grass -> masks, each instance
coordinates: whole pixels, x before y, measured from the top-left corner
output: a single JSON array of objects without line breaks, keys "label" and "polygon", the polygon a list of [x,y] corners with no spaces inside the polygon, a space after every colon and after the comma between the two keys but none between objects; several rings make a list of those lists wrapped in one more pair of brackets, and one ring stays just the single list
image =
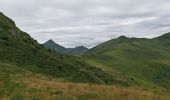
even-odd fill
[{"label": "grass", "polygon": [[[0,76],[1,80],[0,89],[0,98],[3,100],[104,100],[102,99],[109,100],[169,100],[170,98],[170,92],[164,89],[160,90],[142,87],[133,87],[135,86],[125,87],[119,86],[90,84],[74,83],[57,79],[50,76],[44,75],[46,74],[41,74],[33,73],[24,69],[19,68],[16,66],[11,65],[7,64],[2,64],[1,62],[0,67],[0,71],[1,75]],[[2,76],[2,73],[6,73],[6,75]],[[8,73],[5,72],[10,72]]]},{"label": "grass", "polygon": [[16,65],[22,69],[28,70],[33,72],[35,73],[39,73],[49,75],[53,77],[60,78],[64,80],[66,80],[74,82],[93,83],[100,84],[118,84],[118,81],[112,78],[112,76],[98,68],[87,63],[83,61],[76,57],[57,53],[52,50],[44,48],[43,45],[38,44],[38,42],[30,37],[27,33],[23,32],[18,28],[16,27],[15,23],[4,15],[0,13],[0,62],[5,63],[13,64]]},{"label": "grass", "polygon": [[14,22],[10,19],[0,13],[0,98],[3,100],[72,100],[142,100],[170,100],[170,94],[168,89],[170,89],[170,65],[169,61],[170,57],[170,53],[169,40],[166,38],[170,35],[164,35],[163,37],[150,40],[146,39],[129,39],[125,37],[121,38],[117,40],[112,40],[103,44],[102,44],[91,50],[85,55],[81,57],[77,57],[66,55],[60,54],[53,51],[45,48],[30,37],[27,33],[23,32],[16,27]]},{"label": "grass", "polygon": [[122,78],[122,80],[126,80],[134,85],[142,85],[147,87],[158,88],[163,87],[169,89],[170,89],[170,65],[169,61],[170,57],[170,51],[169,53],[170,47],[169,42],[170,38],[166,38],[164,37],[168,37],[170,33],[168,33],[162,36],[152,39],[147,39],[127,38],[127,37],[115,39],[108,41],[97,46],[93,48],[83,56],[83,57],[87,58],[84,60],[100,68],[101,68],[102,65],[102,69],[111,74],[116,72],[118,78]]}]

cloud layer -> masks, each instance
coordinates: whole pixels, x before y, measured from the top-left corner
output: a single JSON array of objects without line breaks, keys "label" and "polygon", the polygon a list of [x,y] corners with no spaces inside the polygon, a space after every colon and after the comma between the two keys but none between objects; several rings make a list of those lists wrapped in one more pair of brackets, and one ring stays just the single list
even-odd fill
[{"label": "cloud layer", "polygon": [[87,47],[92,47],[100,43],[110,39],[115,38],[121,35],[125,35],[131,37],[146,37],[151,38],[170,31],[170,0],[0,0],[0,10],[8,16],[15,20],[18,26],[23,30],[27,32],[41,43],[45,42],[49,39],[52,39],[58,43],[64,46],[69,47],[73,47],[83,45]]}]

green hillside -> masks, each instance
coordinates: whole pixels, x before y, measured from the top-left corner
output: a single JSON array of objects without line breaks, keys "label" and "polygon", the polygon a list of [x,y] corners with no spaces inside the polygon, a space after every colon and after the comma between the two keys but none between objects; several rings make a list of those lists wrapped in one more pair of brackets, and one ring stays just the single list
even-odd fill
[{"label": "green hillside", "polygon": [[164,35],[153,39],[137,38],[129,38],[124,36],[118,37],[120,38],[110,40],[95,47],[90,50],[83,56],[87,58],[86,60],[92,64],[96,65],[107,71],[111,73],[112,75],[112,72],[116,72],[120,75],[117,77],[122,77],[128,81],[133,83],[134,84],[147,86],[152,87],[162,87],[170,89],[170,33],[168,33]]},{"label": "green hillside", "polygon": [[[118,81],[113,79],[112,76],[106,73],[100,69],[86,63],[80,60],[79,58],[71,56],[60,54],[53,51],[45,48],[41,45],[39,44],[26,33],[17,28],[14,22],[1,13],[0,14],[0,63],[3,63],[8,64],[13,66],[17,66],[17,68],[21,68],[35,73],[39,73],[43,74],[57,78],[61,80],[65,80],[75,82],[95,83],[102,84],[115,84],[120,82]],[[1,70],[1,65],[0,68]]]},{"label": "green hillside", "polygon": [[78,83],[64,82],[53,77],[49,76],[45,74],[37,73],[30,71],[24,69],[26,68],[16,67],[18,66],[2,63],[0,63],[0,99],[3,100],[169,100],[170,98],[170,92],[166,90],[162,89],[153,89],[146,87],[123,87],[112,85],[104,85],[90,84]]}]

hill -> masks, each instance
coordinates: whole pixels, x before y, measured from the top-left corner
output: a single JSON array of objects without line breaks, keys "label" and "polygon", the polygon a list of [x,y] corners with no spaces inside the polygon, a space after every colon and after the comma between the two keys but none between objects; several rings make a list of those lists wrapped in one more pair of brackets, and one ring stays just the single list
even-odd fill
[{"label": "hill", "polygon": [[80,46],[73,48],[66,48],[56,43],[52,40],[49,40],[43,44],[46,48],[55,50],[57,52],[64,54],[78,55],[85,53],[87,50],[88,52],[88,48],[84,47],[85,46]]},{"label": "hill", "polygon": [[[106,59],[106,58],[101,59],[100,57],[104,57],[97,53],[93,53],[89,51],[88,57],[94,55],[92,58],[88,59],[85,59],[89,62],[87,64],[84,60],[83,62],[84,58],[77,57],[61,54],[50,49],[46,49],[43,45],[38,44],[37,41],[32,38],[26,33],[17,28],[14,22],[10,19],[1,13],[0,14],[0,98],[3,100],[65,100],[104,100],[141,100],[170,100],[170,95],[169,90],[163,89],[155,89],[147,87],[136,87],[132,84],[128,84],[124,79],[130,78],[126,75],[120,75],[120,70],[115,70],[118,71],[110,74],[109,70],[105,70],[110,66],[106,67],[103,62],[107,61],[108,62],[111,57]],[[154,41],[162,41],[164,45],[168,45],[164,40],[159,38]],[[99,69],[90,64],[92,59],[96,62],[92,64],[98,67],[101,66]],[[98,59],[93,59],[99,55]],[[105,53],[106,51],[101,50]],[[113,70],[108,69],[112,72]],[[161,70],[165,72],[164,69]],[[132,79],[135,81],[137,79]]]},{"label": "hill", "polygon": [[49,76],[45,74],[37,73],[30,71],[26,70],[23,68],[12,65],[1,63],[0,64],[0,98],[3,100],[71,100],[122,100],[169,100],[170,98],[170,92],[166,90],[162,89],[151,89],[147,87],[124,87],[108,85],[104,85],[88,84],[80,83],[64,82],[53,77]]},{"label": "hill", "polygon": [[58,79],[63,80],[75,82],[93,83],[102,84],[115,84],[120,82],[112,78],[112,76],[106,73],[100,69],[86,63],[79,58],[71,56],[60,54],[51,50],[45,48],[41,45],[37,43],[37,41],[33,39],[26,33],[22,31],[15,25],[14,21],[13,21],[1,13],[0,14],[0,63],[4,63],[12,66],[16,66],[17,68],[21,68],[35,73],[39,73],[54,77]]},{"label": "hill", "polygon": [[102,69],[107,71],[111,73],[115,72],[119,73],[119,77],[124,77],[127,81],[132,82],[135,84],[144,86],[157,88],[158,87],[163,87],[169,89],[170,89],[170,37],[170,33],[167,33],[163,35],[156,38],[151,39],[141,38],[131,38],[123,36],[118,37],[120,38],[110,40],[95,47],[88,51],[88,53],[83,56],[87,58],[86,61],[99,67],[103,66],[102,67]]}]

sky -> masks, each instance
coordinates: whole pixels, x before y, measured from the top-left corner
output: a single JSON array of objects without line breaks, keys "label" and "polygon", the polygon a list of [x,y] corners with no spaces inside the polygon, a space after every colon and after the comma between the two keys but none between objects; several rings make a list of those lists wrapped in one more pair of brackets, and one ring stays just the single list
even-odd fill
[{"label": "sky", "polygon": [[130,37],[136,37],[141,38],[145,37],[148,38],[152,38],[163,34],[170,31],[170,0],[0,0],[0,11],[6,15],[14,20],[19,28],[24,31],[28,33],[40,43],[43,43],[50,39],[52,39],[57,43],[61,45],[66,47],[85,46],[90,48],[95,46],[105,41],[116,38],[122,35]]}]

